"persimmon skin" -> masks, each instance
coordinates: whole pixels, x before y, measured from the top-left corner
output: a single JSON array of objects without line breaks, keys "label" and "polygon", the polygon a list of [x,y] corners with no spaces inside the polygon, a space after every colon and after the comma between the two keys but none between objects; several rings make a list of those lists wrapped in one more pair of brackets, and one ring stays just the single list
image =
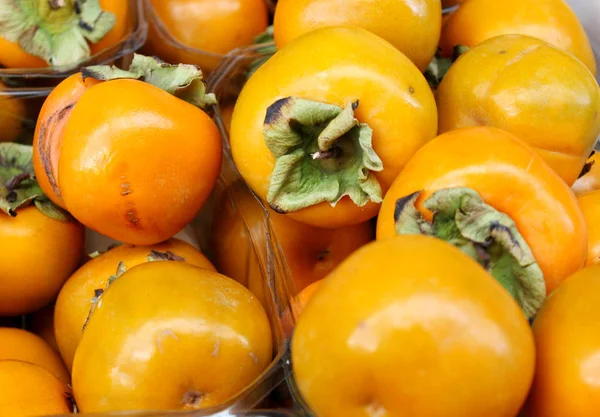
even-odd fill
[{"label": "persimmon skin", "polygon": [[170,240],[153,246],[143,246],[123,245],[116,247],[88,262],[76,271],[64,284],[58,296],[54,312],[55,334],[60,353],[68,369],[72,370],[74,356],[82,337],[82,330],[91,308],[91,301],[94,297],[96,289],[105,289],[109,278],[115,275],[120,262],[122,262],[127,270],[143,263],[149,262],[147,258],[151,251],[166,252],[171,252],[184,259],[186,263],[210,270],[216,270],[210,262],[202,253],[191,245],[177,239]]},{"label": "persimmon skin", "polygon": [[431,219],[431,213],[423,207],[423,202],[438,190],[454,187],[468,187],[478,192],[486,203],[511,217],[533,254],[544,275],[548,294],[570,275],[585,265],[587,253],[587,229],[583,215],[571,190],[549,166],[529,147],[509,133],[491,127],[475,127],[455,130],[441,135],[418,151],[395,181],[385,198],[378,218],[377,239],[385,239],[395,236],[394,213],[396,200],[422,190],[416,206],[426,218]]},{"label": "persimmon skin", "polygon": [[[26,117],[26,107],[23,101],[15,97],[11,97],[7,95],[2,95],[3,91],[6,87],[1,81],[0,83],[0,142],[10,142],[15,141],[21,132],[23,119]],[[0,44],[0,50],[3,50]]]},{"label": "persimmon skin", "polygon": [[0,56],[0,65],[9,68],[24,68],[28,69],[39,68],[44,68],[49,65],[41,58],[26,52],[20,47],[18,43],[9,41],[1,36],[0,37],[0,50],[2,53]]},{"label": "persimmon skin", "polygon": [[595,382],[598,374],[597,360],[600,347],[600,334],[595,330],[600,319],[600,266],[594,265],[580,270],[567,279],[547,300],[533,323],[533,330],[536,342],[536,353],[537,359],[536,374],[524,416],[530,417],[562,417],[566,416],[589,417],[597,416],[600,405],[600,389]]},{"label": "persimmon skin", "polygon": [[5,360],[14,360],[33,363],[45,369],[62,382],[66,384],[70,383],[70,375],[66,368],[59,354],[48,343],[38,336],[25,330],[14,328],[0,328],[0,361]]},{"label": "persimmon skin", "polygon": [[60,195],[58,180],[58,165],[65,126],[75,105],[88,88],[100,82],[89,77],[84,81],[80,72],[65,79],[49,94],[40,111],[37,121],[33,141],[33,162],[36,178],[45,195],[50,198],[52,202],[66,210],[66,207]]},{"label": "persimmon skin", "polygon": [[71,391],[67,385],[54,377],[51,373],[39,366],[26,362],[7,360],[0,360],[0,398],[0,415],[15,417],[33,417],[43,415],[71,414],[72,407],[69,397]]},{"label": "persimmon skin", "polygon": [[275,10],[274,25],[274,37],[277,47],[281,48],[300,36],[313,30],[329,26],[349,25],[363,28],[385,39],[411,59],[421,71],[426,69],[436,52],[440,36],[442,14],[440,0],[419,0],[410,2],[393,0],[279,0]]},{"label": "persimmon skin", "polygon": [[[214,71],[225,55],[235,48],[252,45],[256,36],[264,32],[268,25],[268,10],[265,0],[152,0],[151,3],[157,17],[173,38],[180,42],[182,46],[175,46],[165,41],[151,22],[147,47],[152,53],[174,64],[182,62],[199,65],[206,72]],[[193,47],[194,51],[184,49]]]},{"label": "persimmon skin", "polygon": [[65,128],[59,164],[60,190],[67,209],[80,221],[91,229],[121,242],[139,245],[150,245],[169,239],[190,222],[205,202],[214,187],[221,165],[221,138],[216,125],[205,112],[151,85],[135,80],[116,80],[98,84],[88,89],[75,106]]},{"label": "persimmon skin", "polygon": [[[265,143],[263,129],[267,108],[280,99],[291,96],[343,106],[358,100],[359,104],[354,117],[373,128],[373,148],[383,162],[383,171],[374,173],[384,194],[393,180],[414,152],[436,135],[437,112],[432,92],[424,77],[413,63],[389,43],[366,30],[355,27],[328,27],[315,30],[296,39],[280,50],[253,74],[244,87],[237,101],[232,118],[230,141],[233,157],[243,178],[262,200],[266,201],[272,172],[275,166],[275,158]],[[364,222],[375,216],[379,209],[379,204],[371,202],[361,208],[345,196],[333,208],[328,201],[286,214],[297,221],[320,228],[339,228]]]},{"label": "persimmon skin", "polygon": [[[76,353],[73,368],[73,383],[76,401],[82,412],[106,412],[126,410],[190,410],[216,406],[231,398],[253,381],[270,364],[272,356],[272,339],[269,321],[265,311],[252,293],[238,283],[213,271],[203,270],[182,262],[153,262],[136,266],[116,280],[102,297],[102,302],[93,313]],[[194,396],[200,396],[202,401],[194,401]],[[145,298],[137,297],[141,290]]]},{"label": "persimmon skin", "polygon": [[600,89],[596,80],[585,66],[574,57],[532,37],[519,35],[507,35],[490,39],[472,49],[455,62],[447,73],[437,91],[440,133],[467,126],[490,126],[506,130],[533,147],[556,172],[571,186],[577,179],[600,133]]},{"label": "persimmon skin", "polygon": [[31,206],[19,210],[14,218],[0,212],[0,234],[3,238],[0,247],[2,254],[0,261],[0,316],[22,315],[33,312],[49,304],[58,293],[62,285],[78,266],[83,252],[85,230],[79,223],[73,221],[65,222],[50,218],[40,212],[37,208]]},{"label": "persimmon skin", "polygon": [[588,231],[588,251],[586,263],[586,266],[588,266],[600,263],[600,191],[594,191],[577,196],[577,200],[586,222]]},{"label": "persimmon skin", "polygon": [[292,364],[297,385],[314,414],[324,417],[400,416],[404,415],[438,417],[454,416],[469,417],[514,417],[523,403],[532,380],[535,363],[535,351],[533,337],[526,319],[510,295],[476,263],[451,245],[430,237],[405,235],[369,244],[354,253],[327,277],[300,315],[292,340]]},{"label": "persimmon skin", "polygon": [[594,54],[587,35],[578,18],[565,0],[509,0],[501,2],[494,0],[465,0],[444,26],[442,32],[440,47],[444,55],[451,56],[454,45],[464,45],[472,48],[488,39],[501,35],[512,34],[529,35],[549,43],[557,48],[573,55],[582,61],[595,76],[597,68]]}]

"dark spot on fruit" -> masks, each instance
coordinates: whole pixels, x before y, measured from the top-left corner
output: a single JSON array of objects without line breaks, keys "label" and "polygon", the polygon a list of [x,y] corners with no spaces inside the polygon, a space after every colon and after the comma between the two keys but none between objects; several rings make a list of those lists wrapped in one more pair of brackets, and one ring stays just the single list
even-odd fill
[{"label": "dark spot on fruit", "polygon": [[184,394],[184,396],[183,403],[188,406],[191,407],[199,407],[202,403],[204,395],[204,393],[197,391],[189,391]]},{"label": "dark spot on fruit", "polygon": [[286,98],[280,99],[276,101],[271,105],[267,109],[264,124],[272,124],[276,122],[282,115],[282,108],[289,102],[293,100],[291,96]]},{"label": "dark spot on fruit", "polygon": [[415,92],[414,88],[411,86],[409,86],[409,92],[410,94],[414,94]]},{"label": "dark spot on fruit", "polygon": [[500,49],[499,54],[503,55],[501,54],[505,54],[508,52],[505,50],[501,50]]}]

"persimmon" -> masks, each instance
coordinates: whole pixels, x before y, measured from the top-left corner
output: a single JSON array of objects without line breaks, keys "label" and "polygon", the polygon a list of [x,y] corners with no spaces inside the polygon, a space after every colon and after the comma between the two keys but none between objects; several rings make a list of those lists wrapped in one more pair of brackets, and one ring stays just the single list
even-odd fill
[{"label": "persimmon", "polygon": [[101,292],[105,289],[110,278],[122,273],[140,264],[165,258],[178,259],[205,269],[214,270],[214,266],[210,262],[200,251],[191,245],[175,238],[163,243],[151,246],[143,246],[123,245],[113,248],[89,261],[78,270],[66,281],[57,298],[54,313],[54,323],[56,340],[63,359],[69,370],[71,370],[76,350],[82,336],[82,330],[90,313],[91,302],[97,295],[97,291]]},{"label": "persimmon", "polygon": [[292,337],[295,322],[302,312],[309,301],[321,286],[323,282],[323,279],[316,281],[299,292],[298,295],[290,300],[290,306],[283,311],[281,318],[282,326],[286,337]]},{"label": "persimmon", "polygon": [[588,231],[588,251],[586,265],[591,265],[600,263],[600,191],[597,190],[580,195],[577,197],[578,203],[586,222]]},{"label": "persimmon", "polygon": [[54,302],[27,317],[26,324],[27,322],[27,329],[42,338],[47,343],[57,352],[59,352],[59,350],[55,335],[54,326]]},{"label": "persimmon", "polygon": [[70,383],[70,376],[59,354],[50,345],[37,335],[21,329],[13,328],[0,328],[0,361],[9,360],[14,360],[32,363],[45,369],[62,382],[66,384]]},{"label": "persimmon", "polygon": [[182,62],[199,65],[206,71],[213,71],[226,54],[236,48],[253,44],[254,38],[267,29],[269,17],[266,0],[150,0],[154,17],[150,22],[148,41],[146,47],[150,54],[158,56],[172,63]]},{"label": "persimmon", "polygon": [[467,417],[497,417],[516,416],[525,399],[532,380],[535,364],[535,350],[533,336],[526,319],[513,299],[479,265],[457,249],[437,239],[423,236],[400,236],[369,244],[355,252],[327,277],[300,315],[292,340],[292,362],[295,380],[304,398],[314,413],[322,417],[357,417],[406,415],[436,417],[456,416]]},{"label": "persimmon", "polygon": [[533,324],[537,356],[536,374],[525,413],[526,417],[562,417],[566,416],[589,417],[596,416],[600,407],[600,389],[596,382],[598,377],[598,352],[600,348],[600,333],[596,331],[600,317],[600,266],[595,265],[578,271],[565,281],[547,300]]},{"label": "persimmon", "polygon": [[377,223],[377,239],[385,239],[400,234],[431,234],[456,245],[486,267],[520,303],[528,317],[533,317],[545,299],[561,282],[584,265],[587,254],[587,229],[583,215],[571,190],[551,168],[529,147],[508,132],[488,127],[472,127],[449,132],[438,137],[418,151],[394,182],[383,202]]},{"label": "persimmon", "polygon": [[561,50],[573,55],[581,60],[595,76],[596,72],[596,63],[593,51],[586,33],[577,16],[565,0],[510,0],[502,2],[495,0],[465,0],[444,26],[440,43],[440,47],[444,55],[450,56],[454,46],[459,45],[473,47],[487,40],[501,35],[518,34],[531,36],[542,40]]},{"label": "persimmon", "polygon": [[440,133],[467,126],[491,126],[507,130],[533,147],[556,172],[571,186],[577,179],[600,133],[600,89],[596,80],[587,68],[578,59],[535,38],[519,35],[506,35],[490,39],[466,52],[449,69],[437,91]]},{"label": "persimmon", "polygon": [[44,415],[70,414],[72,411],[71,392],[67,384],[58,380],[46,370],[36,365],[25,362],[6,360],[0,360],[0,398],[0,415],[15,417],[34,417]]},{"label": "persimmon", "polygon": [[274,38],[278,48],[282,48],[293,40],[306,33],[322,27],[348,25],[360,27],[380,36],[406,55],[422,72],[428,66],[436,52],[440,37],[442,12],[440,0],[418,0],[409,2],[393,0],[279,0],[275,10],[274,25]]},{"label": "persimmon", "polygon": [[[100,66],[85,69],[83,76],[104,81],[86,89],[74,106],[62,133],[62,139],[52,138],[51,143],[61,142],[58,160],[58,187],[65,206],[74,217],[89,228],[118,241],[140,245],[154,244],[172,237],[191,221],[207,199],[216,183],[221,164],[221,137],[213,120],[202,110],[213,96],[206,95],[201,70],[191,65],[172,66],[137,54],[129,71]],[[52,157],[41,155],[41,161]]]},{"label": "persimmon", "polygon": [[[10,68],[40,68],[50,65],[61,66],[74,66],[92,55],[116,43],[126,36],[129,31],[128,8],[129,1],[119,0],[46,0],[38,1],[32,6],[29,0],[16,0],[4,6],[10,8],[5,12],[6,23],[0,30],[0,65]],[[32,38],[31,33],[37,35]]]},{"label": "persimmon", "polygon": [[581,195],[590,192],[595,191],[600,189],[600,165],[598,162],[598,152],[593,152],[588,159],[580,176],[575,182],[572,187],[573,192],[577,195]]},{"label": "persimmon", "polygon": [[322,228],[338,228],[361,223],[375,216],[382,198],[392,181],[415,151],[435,136],[437,115],[433,94],[423,75],[410,60],[385,40],[359,27],[326,27],[308,33],[296,39],[281,49],[252,75],[241,92],[233,113],[230,140],[233,157],[242,176],[259,197],[275,210],[303,223]]},{"label": "persimmon", "polygon": [[[22,131],[22,125],[26,115],[26,110],[24,102],[16,97],[13,97],[7,93],[5,85],[0,81],[0,142],[10,142],[15,140],[19,136]],[[0,50],[2,50],[1,45]]]},{"label": "persimmon", "polygon": [[[367,222],[338,229],[321,229],[297,222],[284,215],[267,208],[272,229],[285,258],[296,291],[301,291],[310,284],[321,279],[334,269],[339,263],[354,251],[372,240],[374,236],[373,226]],[[233,203],[229,194],[225,194],[221,200],[211,230],[211,247],[214,253],[215,263],[219,271],[225,275],[236,280],[251,289],[263,301],[264,281],[257,255],[254,251],[254,247],[266,244],[266,229],[261,217],[241,216],[240,211],[258,211],[262,209],[251,193],[241,191],[245,184],[238,182],[231,187],[239,198]]]},{"label": "persimmon", "polygon": [[258,377],[270,364],[272,356],[272,340],[269,320],[260,303],[250,291],[235,281],[212,271],[201,269],[183,262],[153,262],[136,266],[114,281],[100,299],[88,323],[75,356],[72,375],[75,399],[81,412],[104,412],[126,410],[188,410],[205,408],[218,405],[233,397]]},{"label": "persimmon", "polygon": [[57,294],[65,280],[79,266],[84,244],[84,228],[50,202],[40,189],[34,177],[31,146],[21,145],[13,143],[0,143],[0,235],[2,239],[0,246],[0,277],[0,316],[15,316],[31,313],[49,304]]},{"label": "persimmon", "polygon": [[81,73],[76,73],[66,79],[53,89],[44,102],[37,120],[33,141],[33,162],[36,178],[45,195],[62,208],[66,208],[60,194],[58,183],[58,164],[64,131],[67,122],[75,105],[88,88],[100,82],[92,78],[83,79]]}]

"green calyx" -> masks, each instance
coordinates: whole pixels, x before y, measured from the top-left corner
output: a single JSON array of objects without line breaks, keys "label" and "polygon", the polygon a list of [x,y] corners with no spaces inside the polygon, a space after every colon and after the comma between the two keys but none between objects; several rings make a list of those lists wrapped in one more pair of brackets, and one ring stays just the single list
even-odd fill
[{"label": "green calyx", "polygon": [[362,207],[370,202],[378,203],[382,202],[382,190],[374,174],[383,170],[383,163],[372,147],[372,130],[368,125],[359,122],[354,116],[354,112],[359,105],[358,101],[349,104],[344,108],[335,105],[292,97],[288,97],[277,101],[268,108],[263,128],[265,143],[276,159],[275,167],[272,173],[268,192],[267,201],[274,210],[281,213],[293,212],[325,201],[334,206],[347,195],[355,204]]},{"label": "green calyx", "polygon": [[83,78],[91,78],[103,81],[107,81],[119,79],[133,79],[145,82],[163,90],[185,101],[202,109],[217,103],[215,95],[206,93],[206,86],[201,69],[195,65],[185,64],[174,65],[166,63],[156,58],[135,54],[129,69],[123,70],[113,66],[92,66],[82,69]]},{"label": "green calyx", "polygon": [[43,213],[49,217],[62,221],[66,221],[70,220],[69,215],[50,201],[45,195],[36,181],[32,162],[33,150],[31,146],[13,143],[0,143],[0,211],[13,217],[18,216],[18,210],[31,204],[33,204]]},{"label": "green calyx", "polygon": [[50,65],[63,66],[74,66],[90,57],[91,52],[88,42],[95,43],[101,40],[114,26],[117,18],[111,13],[103,11],[98,0],[2,0],[0,7],[0,36],[10,41],[18,43],[23,50],[44,60]]},{"label": "green calyx", "polygon": [[447,58],[443,57],[438,53],[436,54],[426,70],[425,70],[424,74],[429,84],[433,89],[437,89],[446,74],[454,62],[470,49],[466,46],[462,45],[454,46],[452,58]]},{"label": "green calyx", "polygon": [[247,73],[247,78],[254,74],[259,67],[260,67],[266,62],[274,55],[277,50],[276,46],[274,42],[274,31],[273,24],[267,28],[265,32],[255,37],[254,44],[258,46],[255,52],[261,56],[256,59],[251,63]]},{"label": "green calyx", "polygon": [[394,214],[396,234],[422,234],[436,237],[454,245],[482,265],[517,301],[528,319],[534,318],[546,298],[546,288],[543,274],[526,242],[520,234],[513,220],[507,215],[498,211],[484,202],[476,191],[468,188],[451,188],[438,191],[424,202],[424,206],[433,213],[432,223],[425,220],[415,206],[420,193],[415,193],[397,200]]}]

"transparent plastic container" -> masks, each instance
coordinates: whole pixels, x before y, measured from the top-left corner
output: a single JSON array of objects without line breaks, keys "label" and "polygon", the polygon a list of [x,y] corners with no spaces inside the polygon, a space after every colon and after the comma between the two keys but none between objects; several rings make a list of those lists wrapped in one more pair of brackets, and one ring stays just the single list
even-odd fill
[{"label": "transparent plastic container", "polygon": [[[226,54],[215,53],[199,49],[183,44],[170,33],[163,23],[153,7],[150,1],[146,1],[146,19],[149,25],[148,40],[143,50],[144,54],[157,56],[166,61],[174,64],[183,62],[200,66],[204,73],[208,74],[214,71],[225,58],[235,52],[232,51]],[[272,0],[265,0],[271,17],[274,11],[276,1]]]},{"label": "transparent plastic container", "polygon": [[35,128],[35,124],[42,105],[45,99],[51,92],[51,88],[46,87],[32,88],[3,88],[0,84],[0,142],[17,142],[31,145]]},{"label": "transparent plastic container", "polygon": [[[213,258],[210,239],[212,226],[219,217],[219,208],[225,202],[235,213],[236,219],[245,231],[243,237],[236,240],[238,250],[232,257],[244,256],[253,262],[244,265],[239,282],[251,283],[253,292],[259,295],[270,321],[273,338],[273,354],[271,363],[254,381],[226,402],[212,408],[185,414],[193,416],[234,415],[239,411],[250,410],[258,406],[279,407],[290,404],[288,392],[285,383],[284,365],[288,360],[289,333],[284,322],[289,307],[287,294],[292,290],[285,287],[279,271],[283,261],[268,220],[268,213],[241,179],[233,163],[229,149],[226,131],[216,109],[206,110],[213,115],[223,134],[223,161],[221,173],[213,193],[193,222],[176,236],[199,247],[209,258]],[[19,126],[16,133],[2,139],[6,141],[17,141],[30,144],[32,140],[36,121],[41,106],[52,89],[48,87],[38,88],[12,88],[0,89],[0,133],[6,135],[7,120],[11,120],[11,125]],[[88,230],[85,249],[90,253],[104,249],[117,242]],[[18,319],[0,320],[0,324],[20,327]],[[251,414],[255,416],[275,417],[282,414]],[[167,413],[145,414],[141,416],[161,416]]]},{"label": "transparent plastic container", "polygon": [[78,71],[80,67],[84,66],[109,64],[127,68],[132,53],[143,47],[147,37],[148,26],[145,19],[144,8],[144,0],[121,0],[129,3],[129,12],[128,16],[129,34],[119,42],[97,53],[75,67],[53,66],[41,68],[0,68],[0,80],[5,84],[16,87],[21,86],[27,87],[45,85],[50,86],[58,84],[61,80]]},{"label": "transparent plastic container", "polygon": [[[221,128],[225,131],[224,121],[229,119],[234,103],[249,75],[255,68],[257,64],[266,60],[271,56],[269,50],[273,43],[266,43],[233,51],[222,63],[209,80],[209,88],[213,91],[218,92],[219,107],[217,120],[221,123]],[[578,15],[588,34],[598,62],[600,65],[600,29],[597,24],[597,20],[600,15],[600,1],[593,0],[567,0]],[[296,301],[297,292],[286,264],[285,257],[279,249],[276,257],[274,282],[281,293],[279,300],[286,299],[286,308]],[[287,384],[294,402],[294,409],[302,416],[314,416],[300,393],[296,383],[290,359],[283,363]],[[286,335],[291,338],[296,318],[293,313],[286,312],[283,322]],[[444,10],[445,14],[455,11],[458,5]],[[277,246],[277,237],[273,236],[269,239]],[[596,78],[600,79],[600,75]]]}]

